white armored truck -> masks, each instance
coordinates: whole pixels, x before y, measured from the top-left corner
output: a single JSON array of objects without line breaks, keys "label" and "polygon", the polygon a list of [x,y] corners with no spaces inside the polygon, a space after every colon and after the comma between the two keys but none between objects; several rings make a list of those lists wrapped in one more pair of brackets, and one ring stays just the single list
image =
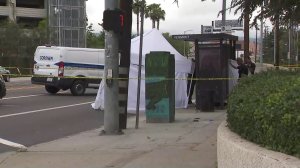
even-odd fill
[{"label": "white armored truck", "polygon": [[32,84],[44,85],[47,92],[51,94],[56,94],[60,89],[65,90],[70,89],[72,94],[76,96],[84,95],[86,88],[98,88],[102,77],[104,72],[104,67],[105,49],[76,48],[68,47],[44,46],[39,46],[36,50],[34,57],[34,61],[33,76],[31,79]]}]

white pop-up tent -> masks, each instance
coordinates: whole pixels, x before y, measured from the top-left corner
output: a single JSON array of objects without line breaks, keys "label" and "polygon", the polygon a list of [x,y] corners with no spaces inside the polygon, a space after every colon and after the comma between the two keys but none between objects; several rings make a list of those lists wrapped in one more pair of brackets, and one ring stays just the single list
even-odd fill
[{"label": "white pop-up tent", "polygon": [[[175,80],[175,102],[176,108],[186,108],[188,103],[186,90],[187,90],[187,80],[179,80],[180,79],[186,79],[188,74],[191,70],[191,61],[182,56],[163,36],[157,29],[153,29],[148,32],[144,33],[143,41],[142,62],[143,67],[142,68],[142,80],[145,76],[145,71],[144,67],[146,54],[150,53],[152,51],[167,51],[175,55],[175,77],[177,80]],[[139,36],[131,40],[131,56],[130,75],[129,73],[130,79],[138,77],[138,68],[139,56],[140,38]],[[136,104],[138,80],[129,80],[128,105],[128,110],[135,110]],[[145,110],[145,81],[143,80],[141,81],[140,102],[140,110]]]},{"label": "white pop-up tent", "polygon": [[[153,29],[148,32],[144,33],[143,40],[142,63],[141,78],[145,80],[145,71],[144,67],[146,54],[150,53],[152,51],[165,51],[169,52],[175,56],[175,104],[176,108],[186,108],[188,103],[187,92],[187,80],[185,80],[191,71],[192,64],[191,61],[182,56],[163,36],[157,29]],[[131,59],[129,77],[128,103],[128,111],[132,111],[136,109],[138,81],[138,70],[139,58],[140,38],[139,36],[131,40]],[[94,105],[92,105],[94,109],[99,109],[99,108],[103,109],[104,105],[103,98],[104,91],[99,90],[104,88],[100,86],[96,100]],[[143,111],[145,110],[145,81],[141,79],[140,100],[140,110]]]}]

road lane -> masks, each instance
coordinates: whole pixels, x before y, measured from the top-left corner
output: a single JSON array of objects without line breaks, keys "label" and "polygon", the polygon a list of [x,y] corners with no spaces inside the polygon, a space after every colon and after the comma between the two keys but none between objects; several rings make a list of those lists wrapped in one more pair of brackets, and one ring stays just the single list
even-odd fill
[{"label": "road lane", "polygon": [[55,107],[42,109],[29,111],[16,113],[12,114],[2,115],[0,115],[0,119],[11,117],[17,116],[26,115],[37,113],[45,112],[54,110],[66,108],[78,106],[89,104],[94,103],[92,102],[83,102],[85,103],[74,104],[62,106]]},{"label": "road lane", "polygon": [[103,123],[103,113],[95,111],[87,104],[81,106],[71,107],[67,109],[60,109],[49,111],[46,113],[35,113],[26,115],[18,116],[2,119],[0,119],[0,132],[1,138],[27,146],[49,141],[74,134],[84,131],[100,127]]},{"label": "road lane", "polygon": [[[85,131],[97,128],[103,125],[103,112],[96,111],[91,108],[90,102],[95,100],[97,89],[88,89],[87,94],[83,96],[72,96],[69,91],[62,91],[55,95],[47,94],[43,86],[31,85],[30,81],[26,81],[18,82],[12,82],[7,84],[8,91],[5,99],[0,100],[0,138],[27,146],[35,145],[39,143],[51,141],[60,138]],[[0,152],[4,152],[13,149],[9,147],[0,144]]]},{"label": "road lane", "polygon": [[3,115],[13,114],[18,113],[29,111],[39,110],[49,108],[53,108],[61,106],[76,104],[79,104],[85,102],[91,102],[95,100],[96,94],[89,94],[82,96],[72,96],[71,94],[67,93],[60,93],[55,95],[45,94],[36,94],[40,96],[31,96],[33,95],[26,96],[24,95],[16,97],[6,97],[6,99],[1,100],[0,112],[0,116]]}]

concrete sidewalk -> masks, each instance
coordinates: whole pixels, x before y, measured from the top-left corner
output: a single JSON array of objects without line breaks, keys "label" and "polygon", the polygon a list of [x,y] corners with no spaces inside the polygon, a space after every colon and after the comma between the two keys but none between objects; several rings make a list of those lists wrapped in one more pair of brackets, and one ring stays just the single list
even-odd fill
[{"label": "concrete sidewalk", "polygon": [[27,152],[12,152],[0,154],[0,168],[217,168],[217,162],[216,139],[218,125],[224,120],[226,115],[225,110],[207,113],[196,111],[194,106],[187,109],[177,109],[174,123],[155,124],[145,123],[145,116],[141,114],[140,121],[140,129],[134,129],[135,117],[128,118],[128,129],[124,130],[124,135],[106,136],[99,136],[100,129],[84,132],[80,134],[30,147]]}]

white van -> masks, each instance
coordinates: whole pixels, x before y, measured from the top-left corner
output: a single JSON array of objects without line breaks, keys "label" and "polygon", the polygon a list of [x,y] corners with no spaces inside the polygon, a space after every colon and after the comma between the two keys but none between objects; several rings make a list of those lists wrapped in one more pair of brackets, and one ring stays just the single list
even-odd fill
[{"label": "white van", "polygon": [[83,95],[85,92],[86,88],[98,88],[102,77],[104,72],[105,49],[74,48],[68,47],[44,46],[38,46],[35,53],[34,58],[34,63],[33,76],[31,79],[32,84],[37,84],[44,85],[47,92],[51,94],[56,94],[60,89],[65,90],[70,89],[72,94],[76,96]]}]

